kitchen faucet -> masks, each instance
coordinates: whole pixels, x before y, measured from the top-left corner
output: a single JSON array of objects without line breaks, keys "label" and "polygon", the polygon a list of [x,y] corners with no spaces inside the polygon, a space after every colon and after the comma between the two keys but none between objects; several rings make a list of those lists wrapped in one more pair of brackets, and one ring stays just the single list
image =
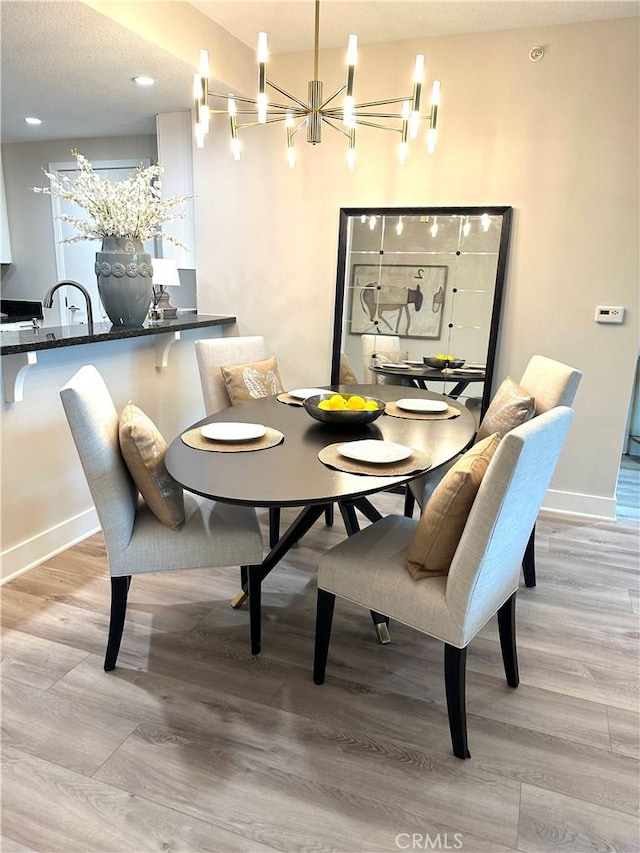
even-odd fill
[{"label": "kitchen faucet", "polygon": [[75,281],[69,280],[64,280],[57,283],[46,292],[43,301],[43,306],[50,309],[53,305],[53,297],[55,293],[60,287],[67,286],[72,286],[80,290],[85,299],[86,303],[88,326],[89,334],[94,334],[94,327],[93,314],[90,294],[83,285]]}]

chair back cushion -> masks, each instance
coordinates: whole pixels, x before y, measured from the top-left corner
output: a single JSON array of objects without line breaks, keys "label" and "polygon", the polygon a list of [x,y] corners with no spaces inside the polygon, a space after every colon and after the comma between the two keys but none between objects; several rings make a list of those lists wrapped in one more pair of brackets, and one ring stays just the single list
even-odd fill
[{"label": "chair back cushion", "polygon": [[348,385],[359,384],[358,380],[347,357],[344,353],[340,353],[339,376],[339,383]]},{"label": "chair back cushion", "polygon": [[480,424],[476,440],[481,440],[496,432],[501,438],[509,431],[525,422],[536,414],[535,401],[531,394],[508,376],[500,385],[489,406]]},{"label": "chair back cushion", "polygon": [[417,579],[441,575],[447,575],[471,508],[490,461],[498,447],[499,437],[494,434],[477,443],[453,465],[435,489],[422,514],[406,553],[406,564],[410,573]]},{"label": "chair back cushion", "polygon": [[232,405],[238,405],[249,401],[279,394],[284,390],[278,368],[276,356],[264,360],[235,365],[222,366],[221,370],[227,393]]},{"label": "chair back cushion", "polygon": [[121,452],[130,473],[136,485],[150,509],[159,521],[174,530],[179,529],[185,519],[183,490],[167,471],[164,460],[167,448],[166,442],[154,423],[142,410],[129,401],[120,415],[119,428],[119,440]]},{"label": "chair back cushion", "polygon": [[91,364],[81,368],[61,390],[60,395],[103,531],[110,556],[126,547],[130,539],[133,528],[138,497],[138,491],[130,475],[120,452],[118,434],[119,422],[118,415],[109,392],[98,370]]},{"label": "chair back cushion", "polygon": [[558,406],[572,406],[582,377],[582,372],[561,362],[539,355],[533,355],[520,380],[520,385],[535,398],[536,415]]},{"label": "chair back cushion", "polygon": [[197,340],[195,344],[196,354],[205,406],[206,414],[210,415],[229,407],[231,403],[220,368],[224,365],[240,364],[267,359],[268,354],[263,336],[240,336]]},{"label": "chair back cushion", "polygon": [[461,646],[465,646],[507,598],[518,588],[521,562],[532,529],[548,488],[573,417],[573,410],[567,407],[557,407],[515,428],[502,438],[486,472],[471,510],[447,578],[446,601],[453,620],[461,629]]}]

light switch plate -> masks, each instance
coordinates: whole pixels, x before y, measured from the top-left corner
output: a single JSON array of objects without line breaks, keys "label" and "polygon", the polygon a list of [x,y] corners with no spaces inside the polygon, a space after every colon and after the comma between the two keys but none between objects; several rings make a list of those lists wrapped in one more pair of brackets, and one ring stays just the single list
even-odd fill
[{"label": "light switch plate", "polygon": [[623,323],[625,311],[624,307],[618,306],[596,306],[595,321],[599,323],[619,324]]}]

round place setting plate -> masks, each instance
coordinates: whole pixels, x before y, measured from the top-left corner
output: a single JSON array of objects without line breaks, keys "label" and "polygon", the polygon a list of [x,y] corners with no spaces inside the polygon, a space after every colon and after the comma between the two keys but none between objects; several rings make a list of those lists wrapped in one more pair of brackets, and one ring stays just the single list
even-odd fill
[{"label": "round place setting plate", "polygon": [[385,368],[402,369],[409,369],[410,365],[404,362],[400,363],[387,362],[377,366]]},{"label": "round place setting plate", "polygon": [[432,414],[445,412],[448,408],[448,403],[441,400],[413,399],[404,398],[396,401],[397,407],[405,411],[423,414]]},{"label": "round place setting plate", "polygon": [[201,435],[209,440],[227,442],[236,442],[248,441],[260,438],[264,436],[266,432],[266,427],[261,424],[236,422],[219,422],[205,425],[201,429]]},{"label": "round place setting plate", "polygon": [[290,396],[296,399],[302,400],[310,397],[324,394],[328,393],[327,389],[313,388],[299,388],[287,392]]},{"label": "round place setting plate", "polygon": [[375,464],[386,464],[401,461],[409,458],[414,452],[412,448],[397,443],[370,439],[358,441],[346,442],[337,448],[340,455],[350,460]]}]

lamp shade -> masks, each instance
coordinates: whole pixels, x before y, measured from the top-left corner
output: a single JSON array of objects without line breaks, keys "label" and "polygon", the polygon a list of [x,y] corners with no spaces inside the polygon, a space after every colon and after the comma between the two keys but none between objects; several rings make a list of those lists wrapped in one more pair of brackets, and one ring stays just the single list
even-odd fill
[{"label": "lamp shade", "polygon": [[153,277],[152,281],[154,287],[180,287],[180,282],[176,260],[170,259],[156,259],[154,258],[152,262],[153,272]]}]

